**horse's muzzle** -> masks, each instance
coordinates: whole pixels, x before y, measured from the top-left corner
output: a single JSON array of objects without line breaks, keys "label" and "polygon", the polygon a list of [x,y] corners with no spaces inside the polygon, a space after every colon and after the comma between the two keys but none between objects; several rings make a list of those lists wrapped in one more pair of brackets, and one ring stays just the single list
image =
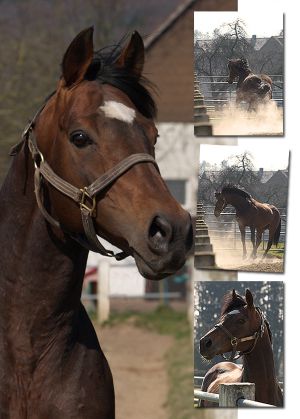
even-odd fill
[{"label": "horse's muzzle", "polygon": [[174,273],[180,269],[185,263],[187,256],[193,245],[193,230],[190,216],[189,214],[181,220],[176,222],[166,215],[160,214],[154,216],[148,228],[147,245],[147,251],[139,252],[135,250],[133,252],[138,269],[143,276],[149,279],[161,279]]}]

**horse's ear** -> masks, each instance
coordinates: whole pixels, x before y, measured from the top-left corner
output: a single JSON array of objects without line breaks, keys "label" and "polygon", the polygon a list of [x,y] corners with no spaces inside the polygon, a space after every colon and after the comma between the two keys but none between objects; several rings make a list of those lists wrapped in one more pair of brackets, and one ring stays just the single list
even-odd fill
[{"label": "horse's ear", "polygon": [[232,299],[238,298],[237,297],[236,292],[234,288],[232,291]]},{"label": "horse's ear", "polygon": [[83,80],[86,72],[93,59],[93,27],[89,27],[78,34],[71,43],[68,48],[64,55],[62,65],[63,78],[66,86],[70,86]]},{"label": "horse's ear", "polygon": [[144,64],[144,44],[142,38],[136,30],[132,35],[130,40],[127,46],[123,48],[119,57],[116,63],[117,66],[124,68],[136,77],[140,78],[143,70]]},{"label": "horse's ear", "polygon": [[248,308],[250,308],[250,309],[254,307],[253,300],[253,296],[250,290],[248,289],[246,289],[245,295]]}]

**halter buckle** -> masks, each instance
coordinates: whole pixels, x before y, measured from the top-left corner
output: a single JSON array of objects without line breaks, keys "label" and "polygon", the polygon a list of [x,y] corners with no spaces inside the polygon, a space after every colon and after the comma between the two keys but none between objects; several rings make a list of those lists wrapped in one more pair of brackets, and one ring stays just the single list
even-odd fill
[{"label": "halter buckle", "polygon": [[81,209],[84,209],[88,211],[90,216],[95,218],[96,214],[95,210],[96,206],[96,200],[95,196],[90,196],[88,192],[86,187],[82,188],[84,189],[80,189],[81,193],[82,191],[81,200],[79,204]]},{"label": "halter buckle", "polygon": [[238,342],[238,338],[236,337],[232,337],[231,340],[231,345],[233,346],[237,346]]}]

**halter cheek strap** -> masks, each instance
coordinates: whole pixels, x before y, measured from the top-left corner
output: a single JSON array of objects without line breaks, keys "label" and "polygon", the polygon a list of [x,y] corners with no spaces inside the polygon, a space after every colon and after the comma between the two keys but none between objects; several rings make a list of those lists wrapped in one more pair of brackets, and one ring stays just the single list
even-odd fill
[{"label": "halter cheek strap", "polygon": [[133,154],[125,158],[94,181],[89,185],[81,189],[72,185],[57,175],[45,160],[37,145],[36,139],[33,130],[36,118],[41,112],[45,105],[45,103],[23,132],[22,139],[11,151],[11,155],[17,154],[25,142],[28,146],[35,166],[34,180],[36,200],[39,208],[45,219],[53,226],[64,230],[58,221],[51,216],[44,206],[43,197],[43,186],[45,180],[57,190],[77,203],[80,209],[82,222],[85,234],[83,235],[67,232],[74,240],[87,249],[109,257],[115,257],[118,261],[129,256],[126,252],[121,252],[116,254],[112,251],[105,248],[100,242],[96,233],[93,220],[96,216],[96,199],[97,195],[136,164],[141,163],[152,163],[159,172],[156,161],[151,155],[144,153]]}]

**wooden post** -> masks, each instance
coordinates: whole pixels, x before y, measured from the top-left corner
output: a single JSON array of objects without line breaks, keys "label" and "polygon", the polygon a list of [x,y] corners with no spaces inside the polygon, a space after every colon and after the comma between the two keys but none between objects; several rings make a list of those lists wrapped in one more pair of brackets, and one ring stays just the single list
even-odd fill
[{"label": "wooden post", "polygon": [[109,290],[109,275],[110,265],[106,260],[100,261],[98,266],[97,285],[97,319],[100,324],[107,320],[108,320],[110,311]]},{"label": "wooden post", "polygon": [[221,384],[219,392],[219,407],[237,407],[237,400],[242,398],[250,400],[255,400],[255,383],[236,383],[232,384]]}]

